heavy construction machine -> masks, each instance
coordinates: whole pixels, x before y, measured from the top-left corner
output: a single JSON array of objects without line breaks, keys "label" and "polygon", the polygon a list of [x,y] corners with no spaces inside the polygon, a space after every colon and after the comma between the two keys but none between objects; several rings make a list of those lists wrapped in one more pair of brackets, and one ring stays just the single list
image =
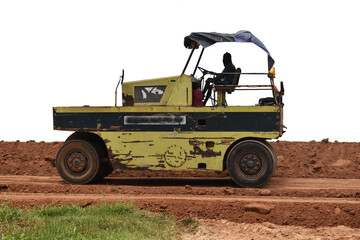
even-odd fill
[{"label": "heavy construction machine", "polygon": [[[176,76],[147,80],[123,82],[124,72],[115,90],[115,106],[101,107],[53,107],[54,130],[74,131],[66,140],[56,156],[56,168],[63,179],[72,184],[82,184],[93,183],[109,175],[113,170],[186,171],[227,171],[234,182],[241,187],[259,187],[268,181],[276,168],[277,160],[276,151],[266,140],[279,138],[284,133],[283,116],[283,100],[284,90],[282,82],[280,92],[274,83],[275,73],[273,66],[274,61],[264,44],[249,31],[240,31],[234,34],[194,32],[185,37],[184,44],[191,52],[182,73]],[[199,66],[204,50],[219,42],[253,43],[267,53],[268,59],[267,73],[249,73],[238,71],[231,73],[235,81],[230,85],[214,85],[210,106],[202,106],[201,87],[206,76],[218,75]],[[228,106],[226,94],[236,94],[242,90],[262,90],[268,94],[257,103],[250,106],[245,106],[239,103],[234,106]],[[268,84],[242,85],[240,80],[251,74],[262,75],[269,78]],[[192,75],[184,74],[194,51],[201,47],[202,49]],[[122,88],[122,106],[117,106],[117,90],[120,83]],[[197,70],[202,73],[202,77],[194,77]]]}]

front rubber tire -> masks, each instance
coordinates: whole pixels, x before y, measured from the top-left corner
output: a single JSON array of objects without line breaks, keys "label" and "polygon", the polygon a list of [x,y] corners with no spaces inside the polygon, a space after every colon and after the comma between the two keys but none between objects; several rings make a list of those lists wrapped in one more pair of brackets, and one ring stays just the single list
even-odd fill
[{"label": "front rubber tire", "polygon": [[101,168],[100,156],[97,150],[93,145],[86,141],[80,140],[72,140],[65,142],[59,151],[56,158],[56,167],[60,176],[69,183],[74,184],[86,184],[95,181],[98,175]]},{"label": "front rubber tire", "polygon": [[238,185],[242,187],[246,187],[251,188],[259,187],[264,184],[269,180],[273,173],[275,168],[276,161],[273,150],[269,147],[267,143],[255,140],[247,140],[240,142],[233,147],[229,153],[227,160],[227,166],[229,174],[233,181]]}]

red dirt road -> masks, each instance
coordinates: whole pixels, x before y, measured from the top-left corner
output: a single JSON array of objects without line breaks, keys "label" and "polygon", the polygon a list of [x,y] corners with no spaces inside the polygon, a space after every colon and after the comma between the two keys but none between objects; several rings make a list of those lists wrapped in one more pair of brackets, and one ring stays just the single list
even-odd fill
[{"label": "red dirt road", "polygon": [[172,214],[178,218],[192,216],[209,221],[227,221],[235,224],[252,223],[264,223],[281,225],[300,226],[313,228],[330,226],[334,227],[342,225],[353,228],[360,228],[360,143],[302,142],[271,142],[278,154],[278,166],[273,177],[262,189],[246,189],[236,187],[226,173],[200,173],[125,171],[113,174],[100,184],[80,186],[66,184],[58,175],[56,169],[51,166],[49,160],[54,159],[62,143],[30,142],[26,143],[18,142],[0,142],[0,194],[2,199],[16,205],[27,206],[50,204],[78,203],[85,206],[101,201],[115,202],[120,201],[130,201],[141,208],[153,211]]},{"label": "red dirt road", "polygon": [[273,178],[263,189],[243,189],[235,187],[229,178],[208,179],[204,178],[128,178],[112,177],[105,179],[102,184],[81,186],[65,184],[58,176],[51,177],[6,175],[0,177],[0,181],[6,188],[2,190],[1,198],[17,205],[35,205],[72,203],[89,204],[101,201],[113,202],[122,201],[131,201],[141,208],[159,212],[169,213],[181,218],[189,215],[207,219],[225,219],[229,221],[253,223],[258,222],[269,222],[281,225],[299,225],[309,227],[342,225],[360,228],[360,179],[312,179],[290,178]]}]

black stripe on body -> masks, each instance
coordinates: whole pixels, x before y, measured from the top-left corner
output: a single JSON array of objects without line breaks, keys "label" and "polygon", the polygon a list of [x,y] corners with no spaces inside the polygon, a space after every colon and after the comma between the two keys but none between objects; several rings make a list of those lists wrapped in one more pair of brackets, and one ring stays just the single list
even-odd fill
[{"label": "black stripe on body", "polygon": [[[144,112],[138,113],[106,113],[102,112],[86,113],[58,113],[54,111],[54,129],[58,130],[85,131],[174,131],[174,129],[185,131],[198,131],[225,132],[229,131],[234,132],[266,132],[279,131],[280,112],[201,112],[155,113],[148,113]],[[133,125],[124,123],[125,116],[129,117],[142,118],[147,116],[151,119],[158,119],[158,116],[173,116],[180,119],[185,116],[186,120],[186,124],[181,124],[181,120],[177,123],[175,120],[173,124],[142,124]]]}]

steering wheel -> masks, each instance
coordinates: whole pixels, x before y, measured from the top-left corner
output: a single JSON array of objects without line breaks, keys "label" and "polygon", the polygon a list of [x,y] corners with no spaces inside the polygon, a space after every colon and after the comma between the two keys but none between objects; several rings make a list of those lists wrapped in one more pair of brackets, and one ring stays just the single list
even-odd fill
[{"label": "steering wheel", "polygon": [[201,67],[198,67],[198,69],[204,74],[202,75],[211,74],[216,74],[214,72],[207,70]]}]

